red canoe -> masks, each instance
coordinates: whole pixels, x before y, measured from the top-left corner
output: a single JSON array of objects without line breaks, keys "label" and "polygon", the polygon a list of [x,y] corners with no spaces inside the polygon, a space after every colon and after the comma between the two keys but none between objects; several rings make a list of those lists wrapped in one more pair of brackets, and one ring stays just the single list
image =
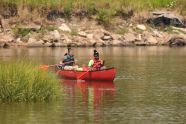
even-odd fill
[{"label": "red canoe", "polygon": [[67,70],[59,70],[58,69],[57,74],[60,76],[66,79],[77,80],[78,80],[78,78],[79,76],[81,80],[96,81],[113,81],[115,77],[116,73],[116,69],[114,68],[108,68],[108,69],[93,71],[83,71]]}]

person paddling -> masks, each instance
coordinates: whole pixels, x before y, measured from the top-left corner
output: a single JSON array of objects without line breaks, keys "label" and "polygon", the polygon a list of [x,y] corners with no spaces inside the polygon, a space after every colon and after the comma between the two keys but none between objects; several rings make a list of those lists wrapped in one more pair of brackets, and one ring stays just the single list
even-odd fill
[{"label": "person paddling", "polygon": [[97,50],[94,49],[93,53],[94,51],[93,55],[93,59],[90,60],[88,64],[88,67],[92,69],[90,70],[99,70],[103,69],[104,65],[104,61],[99,58],[99,52],[98,54]]},{"label": "person paddling", "polygon": [[68,50],[67,53],[65,53],[62,61],[60,61],[61,66],[59,67],[62,69],[66,70],[70,70],[74,69],[75,61],[72,49],[69,47],[68,46]]},{"label": "person paddling", "polygon": [[63,62],[65,66],[73,66],[74,64],[74,57],[72,49],[69,47],[68,48],[68,52],[64,54]]}]

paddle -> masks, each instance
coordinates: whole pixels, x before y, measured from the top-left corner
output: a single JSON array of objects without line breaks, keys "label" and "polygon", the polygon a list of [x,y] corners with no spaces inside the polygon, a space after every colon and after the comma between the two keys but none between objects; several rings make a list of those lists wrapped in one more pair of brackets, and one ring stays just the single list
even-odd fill
[{"label": "paddle", "polygon": [[42,70],[48,70],[49,67],[59,66],[60,65],[64,65],[75,61],[68,61],[70,62],[66,62],[61,64],[47,65],[41,65],[38,67]]},{"label": "paddle", "polygon": [[101,63],[99,63],[95,64],[92,68],[89,69],[84,73],[78,77],[77,76],[77,80],[80,80],[81,78],[82,77],[90,71],[92,71],[90,70],[99,64]]}]

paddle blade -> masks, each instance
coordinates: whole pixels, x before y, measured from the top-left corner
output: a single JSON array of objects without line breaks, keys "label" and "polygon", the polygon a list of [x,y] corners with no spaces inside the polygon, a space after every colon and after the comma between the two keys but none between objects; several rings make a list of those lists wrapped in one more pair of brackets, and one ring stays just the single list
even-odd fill
[{"label": "paddle blade", "polygon": [[44,71],[48,70],[49,66],[47,65],[40,65],[39,68],[40,70],[44,70]]}]

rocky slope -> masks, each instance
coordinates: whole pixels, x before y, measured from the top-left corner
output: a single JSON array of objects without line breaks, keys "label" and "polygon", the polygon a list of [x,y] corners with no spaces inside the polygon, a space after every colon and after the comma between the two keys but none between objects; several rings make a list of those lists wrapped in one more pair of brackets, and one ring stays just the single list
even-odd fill
[{"label": "rocky slope", "polygon": [[164,45],[171,45],[169,46],[175,45],[182,46],[186,44],[186,29],[183,27],[176,27],[168,25],[169,26],[159,26],[157,27],[153,25],[145,23],[139,24],[133,22],[129,20],[117,19],[117,25],[110,27],[99,25],[96,20],[92,19],[88,19],[86,18],[82,19],[72,18],[71,21],[67,21],[61,18],[51,21],[43,21],[45,22],[39,21],[40,22],[34,21],[21,23],[17,24],[16,20],[10,19],[1,19],[0,24],[0,47],[6,48],[9,47],[64,47],[68,45],[76,47],[80,47],[103,46],[141,46]]}]

